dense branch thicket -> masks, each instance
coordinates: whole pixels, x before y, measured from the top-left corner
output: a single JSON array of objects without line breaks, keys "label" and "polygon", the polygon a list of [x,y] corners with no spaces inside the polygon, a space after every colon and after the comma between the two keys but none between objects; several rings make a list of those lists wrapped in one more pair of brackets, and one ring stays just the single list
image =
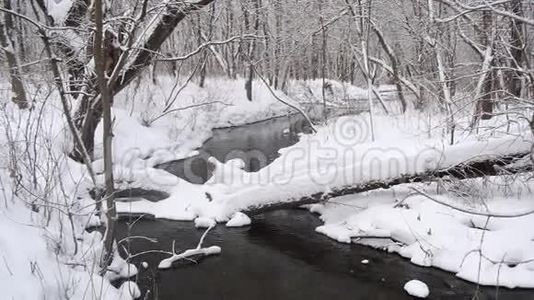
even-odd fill
[{"label": "dense branch thicket", "polygon": [[106,79],[105,85],[98,84],[95,68],[95,9],[90,0],[32,1],[3,0],[0,27],[4,61],[11,79],[13,99],[22,109],[28,106],[25,85],[36,77],[31,75],[52,73],[63,100],[65,114],[76,138],[70,157],[86,163],[93,158],[94,134],[103,114],[102,99],[104,88],[111,97],[124,89],[149,67],[154,81],[159,75],[180,76],[186,74],[203,86],[207,74],[231,78],[244,78],[247,97],[252,100],[252,82],[257,76],[276,89],[285,91],[291,80],[322,80],[324,101],[329,79],[367,87],[376,94],[375,85],[390,84],[395,88],[403,111],[410,107],[421,109],[427,106],[439,107],[448,114],[448,130],[454,143],[455,113],[461,110],[471,110],[471,127],[476,128],[480,119],[489,119],[497,113],[512,111],[512,118],[533,118],[523,109],[532,107],[534,94],[534,71],[531,65],[534,54],[530,46],[534,41],[534,2],[523,0],[406,0],[400,1],[370,0],[288,1],[274,0],[206,0],[192,1],[120,0],[103,2],[102,62]]},{"label": "dense branch thicket", "polygon": [[[290,80],[324,79],[338,80],[359,85],[374,84],[394,84],[404,111],[408,105],[419,108],[429,105],[438,105],[450,113],[467,105],[473,106],[473,127],[479,120],[491,118],[495,106],[512,104],[531,105],[534,92],[532,61],[534,53],[529,46],[534,40],[532,33],[534,2],[522,0],[489,1],[477,0],[409,0],[397,1],[373,0],[286,1],[276,0],[213,0],[191,1],[120,0],[104,2],[105,44],[110,88],[116,95],[152,64],[152,77],[164,74],[179,76],[193,72],[202,87],[206,75],[247,78],[247,93],[251,99],[251,83],[257,70],[276,89],[284,90]],[[75,109],[74,118],[88,154],[92,155],[94,131],[103,114],[93,68],[93,50],[94,16],[89,0],[73,0],[69,10],[63,14],[49,12],[48,2],[41,0],[23,1],[5,0],[3,17],[15,25],[8,29],[12,34],[11,42],[23,69],[47,69],[46,60],[39,62],[43,52],[39,37],[44,31],[54,42],[55,54],[60,60],[72,105]],[[75,149],[72,157],[82,160],[82,149]],[[4,56],[8,63],[13,60],[7,51]],[[46,30],[36,34],[36,26]]]}]

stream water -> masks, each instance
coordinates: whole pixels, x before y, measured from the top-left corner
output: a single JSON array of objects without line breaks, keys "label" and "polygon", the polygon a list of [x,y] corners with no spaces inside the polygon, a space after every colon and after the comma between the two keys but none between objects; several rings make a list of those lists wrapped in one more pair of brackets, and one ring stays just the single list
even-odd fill
[{"label": "stream water", "polygon": [[237,158],[244,161],[246,171],[255,172],[266,166],[279,156],[278,150],[293,145],[298,142],[300,133],[310,133],[311,129],[303,117],[299,115],[293,115],[282,117],[238,127],[219,129],[213,130],[213,136],[205,142],[197,155],[186,159],[164,163],[157,166],[171,173],[192,183],[204,183],[211,175],[213,168],[208,161],[208,157],[213,157],[222,162]]},{"label": "stream water", "polygon": [[[157,264],[169,255],[153,251],[171,251],[174,240],[177,252],[196,247],[203,231],[195,228],[192,222],[178,222],[165,220],[123,219],[118,224],[117,233],[119,240],[128,236],[144,236],[157,239],[157,242],[144,239],[131,239],[125,246],[131,254],[149,251],[132,259],[141,271],[136,278],[145,299],[333,299],[410,299],[403,289],[404,282],[416,278],[428,283],[431,291],[430,299],[471,299],[477,292],[480,299],[534,299],[534,292],[530,290],[513,290],[489,288],[481,288],[457,278],[452,274],[431,268],[418,267],[397,255],[375,250],[365,246],[340,244],[314,231],[321,223],[317,217],[304,210],[280,210],[254,216],[251,226],[243,228],[228,228],[220,225],[210,231],[203,246],[219,245],[222,249],[221,255],[208,257],[196,262],[190,261],[176,262],[171,270],[157,270]],[[244,160],[247,171],[257,171],[277,158],[279,149],[295,144],[298,140],[298,134],[309,130],[304,120],[297,116],[280,118],[236,128],[214,130],[214,136],[204,144],[198,156],[184,160],[167,163],[159,167],[192,182],[201,183],[208,179],[212,169],[206,159],[211,156],[223,161],[238,157]],[[251,151],[261,151],[265,159],[258,159]],[[142,262],[148,263],[148,269],[140,267]],[[364,259],[370,263],[363,264]]]}]

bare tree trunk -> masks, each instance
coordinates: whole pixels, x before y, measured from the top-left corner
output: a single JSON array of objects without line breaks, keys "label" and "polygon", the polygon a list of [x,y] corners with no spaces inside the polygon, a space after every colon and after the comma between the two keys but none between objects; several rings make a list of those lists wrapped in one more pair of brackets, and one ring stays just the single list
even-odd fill
[{"label": "bare tree trunk", "polygon": [[[27,32],[25,27],[23,23],[22,22],[18,22],[15,26],[17,33],[17,38],[18,52],[20,53],[18,56],[20,61],[24,61],[26,57],[27,53],[25,40],[28,39]],[[26,7],[22,2],[21,0],[17,0],[16,9],[15,9],[18,14],[25,15],[26,13]],[[3,0],[7,2],[9,0]]]},{"label": "bare tree trunk", "polygon": [[[200,58],[201,62],[201,64],[199,74],[199,86],[200,88],[204,88],[206,75],[206,61],[207,57],[206,52],[205,50],[201,51],[203,52]],[[199,15],[197,15],[196,26],[197,24],[197,42],[199,47],[202,43],[203,39],[202,38],[203,33],[202,32],[202,27],[201,20]]]},{"label": "bare tree trunk", "polygon": [[[486,76],[484,82],[483,80],[481,95],[478,100],[476,106],[475,117],[483,120],[487,120],[492,118],[494,104],[492,100],[493,89],[492,80],[491,76]],[[478,33],[481,39],[481,43],[487,47],[493,47],[493,40],[494,36],[493,31],[493,18],[490,12],[484,11],[482,19],[482,32]],[[493,65],[493,60],[491,60],[487,72],[491,72]]]},{"label": "bare tree trunk", "polygon": [[[229,78],[236,79],[236,58],[235,56],[236,48],[234,43],[232,43],[227,46],[225,53],[225,58],[227,66],[228,66],[226,72]],[[233,8],[232,1],[226,1],[227,5],[226,9],[227,15],[226,37],[228,39],[233,32],[234,14]]]},{"label": "bare tree trunk", "polygon": [[[241,5],[243,16],[243,23],[244,27],[243,31],[247,34],[250,30],[250,14],[249,9],[247,6],[247,1],[242,1]],[[252,101],[252,79],[249,72],[247,76],[247,73],[248,68],[245,67],[243,72],[246,79],[244,89],[245,87],[246,96],[249,101]],[[244,41],[241,46],[241,50],[243,55],[248,63],[248,67],[250,68],[252,67],[252,60],[250,52],[250,41]]]},{"label": "bare tree trunk", "polygon": [[99,89],[103,111],[103,133],[104,163],[105,183],[106,217],[106,229],[104,237],[104,252],[101,267],[103,270],[110,265],[113,257],[113,251],[116,216],[116,211],[114,199],[114,183],[113,172],[112,149],[112,138],[111,105],[113,97],[108,84],[107,75],[107,63],[106,50],[104,45],[103,14],[102,0],[94,0],[95,11],[94,15],[96,28],[94,42],[94,54],[96,69],[98,89]]},{"label": "bare tree trunk", "polygon": [[275,25],[275,38],[276,40],[273,46],[274,51],[273,58],[274,67],[273,72],[273,85],[275,89],[278,89],[280,84],[280,70],[281,68],[280,63],[281,57],[282,48],[281,50],[282,30],[282,12],[283,14],[282,6],[283,0],[274,0]]},{"label": "bare tree trunk", "polygon": [[[361,50],[363,54],[364,65],[365,67],[365,72],[367,75],[367,93],[369,106],[370,128],[371,136],[371,140],[374,141],[374,122],[373,118],[374,116],[372,99],[373,81],[371,74],[370,68],[369,51],[369,46],[371,13],[372,5],[371,0],[367,0],[367,9],[364,8],[360,1],[361,15],[361,21],[360,25],[361,35]],[[363,13],[366,9],[366,15]]]},{"label": "bare tree trunk", "polygon": [[[15,47],[14,38],[16,35],[14,31],[14,26],[11,15],[7,14],[4,14],[4,21],[0,20],[0,45],[3,49],[8,67],[11,81],[12,97],[12,101],[21,109],[25,109],[29,107],[29,104],[26,96],[26,92],[22,80],[21,71],[18,58],[15,53]],[[3,7],[6,9],[11,10],[10,0],[3,0]]]},{"label": "bare tree trunk", "polygon": [[406,112],[407,107],[407,103],[405,99],[402,86],[402,82],[400,77],[399,62],[393,50],[386,41],[384,36],[381,30],[371,21],[371,25],[373,30],[377,36],[380,44],[388,56],[391,62],[391,67],[393,71],[393,77],[395,85],[397,90],[397,94],[401,103],[402,112]]},{"label": "bare tree trunk", "polygon": [[[184,7],[178,7],[172,3],[167,4],[160,20],[150,35],[145,41],[142,47],[137,51],[132,59],[131,67],[126,70],[112,82],[109,83],[110,94],[114,95],[118,93],[132,82],[151,62],[153,57],[175,29],[177,25],[187,17],[191,13],[198,10],[214,1],[215,0],[200,0],[192,4],[188,4]],[[84,145],[91,157],[94,149],[94,135],[96,128],[102,117],[102,102],[97,96],[94,100],[89,97],[83,97],[79,105],[75,114],[77,121],[77,127],[81,134]],[[76,159],[82,160],[79,154],[74,150],[71,156]]]},{"label": "bare tree trunk", "polygon": [[[530,125],[531,131],[534,136],[534,113],[531,118]],[[531,150],[530,157],[533,164],[534,166],[534,145],[533,143]]]},{"label": "bare tree trunk", "polygon": [[[256,40],[252,40],[244,44],[246,53],[248,64],[248,68],[245,69],[246,78],[245,87],[246,92],[246,96],[249,101],[253,101],[253,95],[252,91],[253,87],[254,71],[253,61],[255,56],[256,48]],[[256,35],[259,30],[260,22],[259,17],[259,13],[261,5],[260,0],[251,0],[254,4],[254,31]],[[251,13],[243,4],[243,9],[245,25],[245,30],[247,34],[250,29]]]},{"label": "bare tree trunk", "polygon": [[[511,47],[510,51],[512,56],[512,67],[518,69],[523,69],[525,46],[525,36],[523,22],[516,19],[511,19],[511,30],[510,34],[511,42],[510,40]],[[508,84],[511,94],[518,98],[521,97],[522,85],[522,80],[523,74],[519,71],[512,71],[510,75],[510,79]],[[514,14],[521,17],[524,15],[523,8],[521,0],[513,0],[511,3],[511,9]]]},{"label": "bare tree trunk", "polygon": [[[203,88],[205,85],[206,76],[207,72],[208,54],[204,49],[200,59],[201,63],[199,74],[200,77],[199,82],[199,87]],[[215,14],[215,5],[212,3],[208,27],[208,33],[206,41],[207,42],[212,39],[213,33],[213,25]],[[202,26],[199,14],[197,20],[197,24],[198,44],[199,46],[203,43],[204,35],[202,31]],[[214,55],[218,55],[215,52]]]},{"label": "bare tree trunk", "polygon": [[[68,74],[69,91],[79,91],[82,87],[82,81],[84,78],[84,69],[85,65],[83,61],[80,60],[74,47],[69,43],[72,42],[61,37],[57,37],[51,40],[53,46],[63,55]],[[75,28],[81,26],[84,19],[87,14],[88,8],[90,4],[90,0],[73,0],[66,19],[64,22],[64,26]],[[48,14],[47,6],[45,4],[45,0],[31,0],[35,1],[45,15],[46,19],[46,23],[52,26],[56,25],[53,17]]]},{"label": "bare tree trunk", "polygon": [[[453,109],[452,105],[453,105],[451,93],[448,83],[445,67],[443,61],[443,56],[441,47],[438,42],[439,35],[438,33],[438,38],[434,38],[429,35],[427,37],[428,43],[433,47],[438,69],[438,76],[441,88],[441,92],[447,112],[447,130],[450,135],[450,145],[454,144],[455,124]],[[434,0],[428,0],[429,18],[431,23],[434,24],[435,23],[434,6]]]},{"label": "bare tree trunk", "polygon": [[322,45],[321,49],[322,57],[321,61],[322,63],[321,67],[322,87],[321,92],[322,90],[323,112],[323,118],[326,123],[327,119],[326,93],[327,84],[326,79],[326,63],[327,57],[326,53],[327,43],[327,37],[326,28],[324,24],[323,9],[321,2],[319,2],[320,16],[319,21],[320,21],[322,36]]},{"label": "bare tree trunk", "polygon": [[[474,99],[476,100],[480,98],[487,97],[487,95],[481,93],[487,93],[488,87],[488,83],[491,82],[488,78],[490,74],[490,70],[493,59],[493,50],[491,46],[488,46],[484,54],[484,60],[482,64],[481,76],[480,77],[475,91],[475,95]],[[476,127],[480,117],[480,112],[482,108],[478,106],[481,105],[480,102],[477,102],[477,110],[475,114],[471,123],[471,129],[474,129]]]}]

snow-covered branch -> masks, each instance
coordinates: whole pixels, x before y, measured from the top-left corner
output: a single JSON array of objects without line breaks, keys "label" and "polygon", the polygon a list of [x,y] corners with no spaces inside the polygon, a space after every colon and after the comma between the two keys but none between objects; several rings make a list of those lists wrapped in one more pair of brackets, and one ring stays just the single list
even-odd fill
[{"label": "snow-covered branch", "polygon": [[207,234],[214,226],[210,227],[203,233],[197,246],[195,249],[189,249],[181,253],[176,253],[174,247],[174,242],[172,251],[173,255],[170,257],[161,261],[158,266],[159,269],[167,269],[171,267],[173,262],[184,259],[188,259],[194,256],[206,256],[220,254],[222,249],[218,246],[212,246],[203,248],[202,245]]}]

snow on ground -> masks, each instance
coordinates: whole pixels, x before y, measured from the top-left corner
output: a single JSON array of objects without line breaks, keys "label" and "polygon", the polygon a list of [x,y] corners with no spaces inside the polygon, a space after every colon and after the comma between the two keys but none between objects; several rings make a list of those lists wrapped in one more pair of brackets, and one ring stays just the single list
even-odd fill
[{"label": "snow on ground", "polygon": [[[341,82],[334,80],[327,80],[326,83],[327,87],[325,90],[325,99],[330,106],[345,106],[350,105],[355,102],[350,100],[367,100],[368,95],[367,90],[356,86],[346,82]],[[300,103],[323,103],[322,93],[323,83],[322,79],[316,79],[314,80],[292,80],[288,85],[288,95]],[[389,92],[395,91],[395,86],[389,85],[382,85],[376,88],[379,91],[385,94]]]},{"label": "snow on ground", "polygon": [[[100,257],[102,252],[101,234],[96,231],[89,233],[84,229],[89,226],[101,224],[99,218],[94,215],[94,201],[89,197],[88,190],[92,185],[85,167],[69,159],[65,154],[70,147],[71,142],[66,133],[64,121],[56,93],[52,93],[46,101],[46,92],[35,92],[34,110],[20,110],[12,103],[4,103],[0,125],[0,142],[4,147],[0,147],[0,289],[4,299],[120,299],[131,299],[131,296],[121,296],[121,292],[112,286],[107,276],[103,277],[98,274]],[[123,276],[125,267],[131,270],[136,268],[120,259],[113,262]],[[48,103],[43,108],[43,102]]]},{"label": "snow on ground", "polygon": [[[449,146],[449,135],[444,128],[444,116],[411,112],[400,116],[375,116],[373,140],[367,114],[342,117],[323,125],[315,135],[303,135],[297,145],[281,150],[281,156],[266,168],[254,173],[242,171],[243,162],[234,159],[225,164],[217,163],[214,176],[204,185],[192,184],[178,178],[165,181],[167,175],[159,174],[150,180],[142,179],[144,187],[165,189],[172,196],[160,202],[138,201],[131,203],[119,203],[118,210],[125,213],[148,213],[160,218],[183,220],[204,220],[228,222],[237,212],[274,203],[291,201],[300,197],[375,180],[387,180],[406,174],[413,174],[452,166],[471,160],[480,160],[488,157],[529,152],[532,145],[532,137],[528,124],[519,122],[503,131],[504,117],[481,123],[481,128],[477,134],[464,129],[469,121],[459,119],[454,144]],[[413,195],[396,207],[395,199],[414,192],[406,187],[334,200],[325,206],[317,205],[311,207],[312,211],[320,213],[326,224],[316,230],[341,242],[361,242],[399,253],[418,265],[438,267],[455,273],[460,277],[473,282],[511,287],[534,287],[533,263],[528,261],[534,258],[534,232],[530,232],[533,216],[513,218],[489,218],[488,227],[492,230],[483,230],[486,218],[475,213],[481,211],[485,213],[513,214],[533,208],[531,187],[511,186],[511,191],[522,191],[517,194],[499,194],[500,190],[485,194],[479,189],[483,203],[472,202],[433,192],[425,186],[416,186],[443,203],[458,206],[474,213],[462,213],[432,201],[422,195]],[[349,201],[346,205],[336,205],[336,201]],[[493,182],[503,181],[505,177],[496,177]],[[475,267],[482,265],[482,273]],[[347,204],[356,210],[347,209]]]},{"label": "snow on ground", "polygon": [[[132,170],[150,168],[160,163],[189,157],[196,154],[195,150],[205,141],[210,138],[212,129],[237,126],[294,113],[295,111],[277,100],[262,82],[255,81],[253,87],[253,102],[247,100],[244,88],[245,80],[208,79],[203,89],[193,82],[186,83],[173,77],[161,76],[155,85],[146,79],[138,86],[133,85],[116,97],[113,109],[113,128],[114,132],[113,147],[114,160],[118,174],[126,171],[126,182]],[[102,150],[102,127],[100,123],[95,134],[95,170],[103,171]],[[294,102],[282,93],[276,92],[279,97],[290,103]]]},{"label": "snow on ground", "polygon": [[[532,138],[528,124],[519,123],[508,132],[495,132],[489,133],[482,131],[477,135],[456,131],[456,144],[448,145],[448,137],[442,130],[442,126],[435,126],[421,121],[424,116],[413,113],[400,116],[375,116],[375,140],[371,142],[370,125],[366,115],[341,117],[320,128],[316,135],[303,135],[298,143],[291,147],[281,150],[281,156],[266,168],[254,173],[248,173],[242,170],[242,163],[238,160],[230,160],[226,164],[216,163],[215,175],[204,185],[191,184],[178,178],[166,180],[169,175],[158,174],[156,177],[151,170],[147,169],[148,176],[142,177],[143,169],[139,170],[137,177],[142,178],[143,186],[157,190],[159,186],[172,194],[169,198],[157,203],[142,201],[121,204],[118,210],[125,212],[148,213],[162,218],[190,220],[198,216],[209,217],[221,222],[228,221],[235,212],[279,202],[290,201],[301,197],[376,180],[386,180],[398,177],[404,174],[415,174],[439,168],[443,169],[470,160],[478,160],[493,156],[530,152]],[[497,123],[503,120],[493,120]]]},{"label": "snow on ground", "polygon": [[[287,94],[306,109],[310,117],[321,119],[325,114],[331,116],[353,114],[364,112],[369,110],[369,103],[367,90],[353,85],[347,82],[342,82],[334,80],[326,80],[324,98],[323,102],[323,82],[321,78],[314,80],[292,80],[288,83]],[[400,112],[401,108],[400,103],[395,100],[396,94],[396,90],[395,86],[389,85],[381,85],[376,87],[376,92],[380,94],[383,105],[378,105],[379,100],[374,93],[371,96],[375,104],[375,111],[384,112],[384,107],[390,112]],[[323,105],[326,105],[327,111],[323,112]],[[411,97],[407,93],[405,97]]]},{"label": "snow on ground", "polygon": [[[77,254],[72,242],[73,233],[67,229],[70,225],[66,218],[60,221],[63,225],[57,223],[54,215],[47,227],[46,222],[38,213],[32,211],[10,193],[10,189],[5,185],[10,181],[4,170],[0,170],[0,181],[3,189],[0,198],[0,289],[4,299],[61,299],[66,297],[70,299],[133,299],[128,296],[121,296],[121,292],[111,285],[109,280],[98,275],[98,261],[101,251],[101,234],[95,231],[91,233],[85,232],[83,225],[79,221],[75,221],[76,238],[78,243]],[[136,267],[124,263],[131,268]]]},{"label": "snow on ground", "polygon": [[195,226],[197,228],[210,228],[215,226],[216,225],[216,221],[214,219],[206,217],[199,217],[194,220]]},{"label": "snow on ground", "polygon": [[[511,288],[519,287],[534,288],[534,183],[531,178],[534,174],[529,173],[524,175],[503,176],[428,184],[408,184],[387,190],[379,190],[363,194],[346,196],[332,199],[324,205],[318,204],[311,207],[312,211],[318,213],[325,224],[315,230],[343,243],[358,243],[397,253],[420,266],[431,266],[455,273],[458,277],[485,285],[499,285]],[[462,212],[434,201],[431,198],[468,211],[473,213]],[[502,217],[487,217],[494,213],[499,213]]]},{"label": "snow on ground", "polygon": [[411,280],[404,285],[404,288],[409,295],[420,298],[427,298],[430,292],[428,287],[424,282],[417,280]]},{"label": "snow on ground", "polygon": [[473,159],[483,159],[489,156],[529,152],[531,147],[531,135],[528,125],[518,129],[517,134],[511,135],[504,134],[485,137],[481,135],[460,137],[458,143],[449,146],[444,138],[427,138],[423,136],[414,136],[415,129],[410,124],[393,122],[390,117],[376,118],[376,139],[373,143],[366,134],[367,122],[365,116],[343,117],[320,129],[316,135],[303,136],[297,144],[281,151],[282,155],[272,164],[256,173],[251,173],[235,170],[232,176],[214,184],[210,193],[214,201],[210,203],[208,209],[214,208],[219,205],[222,209],[218,218],[226,218],[233,212],[277,202],[289,201],[296,198],[343,187],[376,180],[386,180],[399,177],[403,174],[415,174],[439,168],[446,168]]},{"label": "snow on ground", "polygon": [[246,226],[251,224],[251,219],[245,214],[240,212],[236,212],[232,217],[226,224],[226,227],[241,227]]},{"label": "snow on ground", "polygon": [[112,263],[108,266],[107,271],[105,275],[107,279],[112,282],[119,279],[124,278],[130,278],[138,274],[138,270],[137,267],[127,262],[116,252],[113,259]]},{"label": "snow on ground", "polygon": [[[443,116],[413,113],[395,117],[376,116],[372,142],[367,115],[340,118],[320,128],[318,134],[302,137],[296,145],[281,151],[282,155],[268,167],[256,173],[247,173],[242,170],[242,162],[237,160],[216,164],[215,176],[205,185],[194,185],[153,167],[157,163],[189,156],[209,137],[213,128],[239,125],[289,113],[289,109],[277,101],[261,83],[255,82],[253,103],[246,100],[243,87],[245,81],[209,80],[202,90],[192,82],[183,89],[172,78],[160,78],[158,85],[142,84],[134,85],[117,97],[114,108],[114,151],[116,179],[118,188],[141,187],[167,191],[171,197],[157,203],[143,201],[117,204],[120,212],[150,213],[159,218],[196,221],[203,225],[229,221],[244,209],[299,197],[373,179],[385,179],[411,172],[419,172],[439,166],[446,167],[473,157],[527,151],[531,145],[531,137],[524,123],[517,122],[508,132],[483,130],[475,136],[459,129],[454,146],[447,145],[448,136],[443,129]],[[16,141],[32,136],[38,139],[31,143],[37,147],[31,151],[17,143],[15,149],[1,148],[0,153],[0,176],[2,188],[0,195],[0,288],[6,298],[36,299],[68,291],[73,298],[94,298],[115,299],[137,293],[132,284],[116,289],[109,282],[110,273],[104,278],[95,273],[101,250],[100,233],[87,233],[84,229],[87,225],[100,223],[87,192],[91,184],[84,167],[65,157],[71,146],[59,103],[48,104],[42,111],[41,93],[36,98],[34,111],[19,111],[10,102],[2,121],[0,136],[3,145],[7,136]],[[440,206],[421,196],[406,199],[407,208],[391,208],[391,197],[373,203],[385,205],[367,208],[369,201],[355,204],[366,208],[358,218],[366,216],[367,224],[352,224],[354,211],[348,210],[338,213],[331,203],[323,207],[314,205],[314,211],[321,213],[326,225],[317,230],[345,241],[354,241],[354,228],[394,239],[404,244],[389,247],[419,264],[436,266],[451,271],[468,280],[479,280],[484,284],[494,284],[498,273],[499,284],[506,286],[532,286],[532,263],[524,262],[531,258],[532,237],[530,216],[519,218],[491,218],[487,225],[491,230],[481,230],[485,224],[484,218],[463,215]],[[15,195],[11,177],[8,150],[31,163],[23,167],[22,184],[33,189]],[[416,228],[417,233],[433,243],[417,248],[418,241],[404,223],[378,222],[383,214],[402,216],[406,213],[410,225],[417,224],[419,212],[425,226]],[[118,259],[114,264],[116,273],[128,276],[138,270]],[[458,249],[453,247],[447,238],[459,234],[470,247]],[[96,133],[95,152],[98,158],[101,148],[101,128]],[[502,212],[506,202],[491,201],[490,208]],[[485,272],[479,277],[474,267],[482,257]],[[485,232],[482,251],[470,252],[482,237]],[[352,88],[347,98],[360,96],[361,90]],[[97,172],[102,172],[102,161],[98,160],[93,164]],[[526,208],[516,199],[511,199],[518,210]],[[491,246],[501,243],[510,246],[505,249]],[[68,219],[65,209],[73,213],[73,220]],[[57,102],[57,95],[52,94],[48,101]],[[458,268],[458,260],[469,252]],[[444,228],[443,219],[453,225]],[[78,249],[74,248],[73,238],[78,241]],[[244,224],[245,218],[238,217],[239,223]],[[317,85],[310,84],[310,90],[317,89]],[[45,218],[49,209],[51,218]],[[101,173],[96,180],[102,181]]]},{"label": "snow on ground", "polygon": [[[158,78],[156,85],[149,81],[145,81],[136,87],[132,86],[116,97],[114,108],[126,110],[124,115],[129,116],[139,124],[162,132],[175,143],[190,142],[200,142],[199,147],[205,138],[206,139],[213,128],[219,128],[237,126],[255,122],[295,112],[280,102],[279,102],[261,82],[255,81],[253,85],[253,101],[247,100],[244,88],[245,81],[240,79],[234,80],[211,78],[206,80],[205,86],[201,88],[193,82],[186,83],[182,80],[163,76]],[[282,93],[276,92],[278,96],[287,101],[291,101]],[[199,140],[196,136],[208,133]],[[128,121],[126,128],[133,124]],[[165,143],[161,142],[153,146],[158,146]],[[139,144],[134,142],[134,147]]]},{"label": "snow on ground", "polygon": [[[327,81],[328,88],[325,89],[325,101],[328,106],[343,106],[350,105],[351,101],[347,101],[347,99],[366,99],[367,95],[367,90],[350,84],[336,81]],[[323,102],[323,95],[322,91],[323,83],[322,79],[317,79],[315,80],[309,80],[301,81],[293,80],[288,85],[288,95],[300,103],[305,104],[315,103],[322,104]]]},{"label": "snow on ground", "polygon": [[141,296],[141,292],[139,288],[135,282],[130,281],[126,281],[121,285],[119,289],[120,293],[120,300],[125,299],[123,300],[130,299],[137,299]]},{"label": "snow on ground", "polygon": [[[116,97],[113,109],[114,139],[113,143],[115,163],[123,165],[141,164],[147,168],[163,162],[189,157],[196,154],[195,149],[201,146],[204,141],[210,138],[212,129],[244,125],[280,116],[297,113],[296,111],[276,99],[262,81],[253,81],[253,102],[246,98],[243,79],[232,80],[219,78],[208,78],[203,89],[194,82],[188,82],[169,76],[159,76],[155,84],[148,80],[144,80],[138,85],[132,85]],[[298,106],[305,103],[316,102],[316,97],[308,94],[319,95],[321,88],[320,81],[294,81],[289,84],[287,96],[279,91],[274,91],[278,97],[289,103]],[[338,105],[347,99],[361,98],[366,96],[366,91],[350,84],[331,81],[333,93],[326,96],[329,102]],[[95,137],[95,154],[99,159],[102,145],[102,127],[99,125]],[[98,159],[95,163],[102,169],[102,162]],[[384,86],[379,89],[388,90],[390,86]]]}]

